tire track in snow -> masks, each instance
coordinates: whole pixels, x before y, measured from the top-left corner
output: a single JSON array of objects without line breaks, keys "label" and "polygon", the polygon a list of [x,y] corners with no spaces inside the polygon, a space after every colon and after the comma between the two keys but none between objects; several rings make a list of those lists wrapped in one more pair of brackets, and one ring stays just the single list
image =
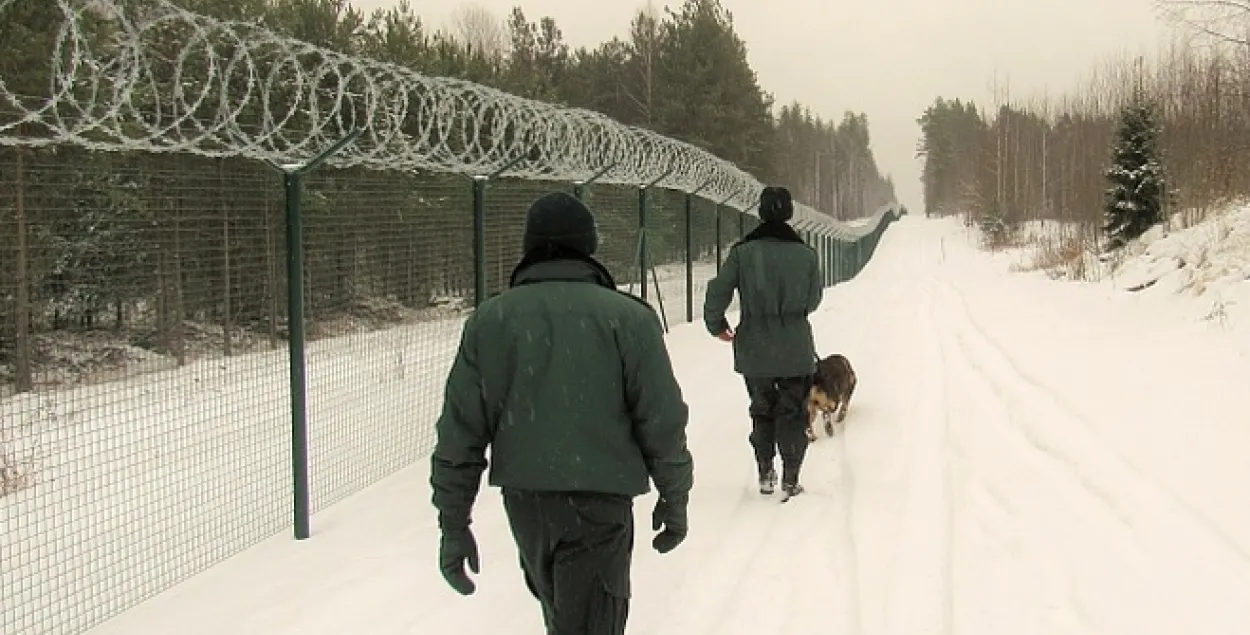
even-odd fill
[{"label": "tire track in snow", "polygon": [[[784,614],[791,597],[784,592],[789,584],[768,564],[778,558],[778,551],[787,545],[777,539],[777,535],[784,526],[776,517],[775,500],[764,499],[748,503],[747,512],[753,528],[750,536],[736,531],[739,539],[746,538],[745,544],[738,545],[743,556],[733,558],[734,564],[730,571],[717,566],[707,576],[707,582],[722,585],[723,595],[719,598],[716,609],[702,616],[702,625],[696,630],[673,628],[674,633],[699,633],[706,635],[750,634],[760,632],[759,623],[775,625],[778,614]],[[764,498],[757,493],[743,496],[757,496]]]},{"label": "tire track in snow", "polygon": [[842,577],[843,588],[840,594],[843,598],[843,610],[847,621],[844,632],[848,635],[862,635],[862,601],[858,568],[859,550],[856,543],[853,526],[854,495],[855,489],[854,474],[849,461],[846,447],[845,430],[836,439],[837,452],[835,456],[844,495],[841,501],[837,536],[843,559],[841,563],[846,574]]},{"label": "tire track in snow", "polygon": [[[862,600],[858,568],[860,551],[855,539],[854,526],[855,480],[847,449],[845,425],[835,428],[836,434],[828,445],[833,445],[832,460],[836,467],[839,487],[834,488],[837,499],[837,521],[829,523],[836,528],[835,537],[839,550],[831,553],[831,565],[835,567],[840,564],[843,574],[839,579],[843,586],[838,593],[842,599],[841,606],[832,607],[834,611],[840,611],[845,621],[842,632],[848,635],[862,635]],[[843,339],[850,341],[860,340],[868,322],[867,312],[857,312],[853,328],[848,329],[841,334]],[[809,457],[815,449],[818,457],[821,444],[817,443],[809,448]],[[842,558],[839,562],[832,558],[832,553],[841,553]]]},{"label": "tire track in snow", "polygon": [[[948,283],[941,285],[938,320],[944,328],[943,337],[953,351],[952,364],[962,365],[969,380],[964,389],[980,395],[981,406],[994,412],[980,420],[991,424],[1005,446],[1016,448],[1022,471],[1030,466],[1046,477],[1042,484],[1078,516],[1049,518],[1033,509],[1027,521],[1048,527],[1047,532],[1022,525],[1020,531],[1034,530],[1033,544],[1040,562],[1049,563],[1046,591],[1049,618],[1065,622],[1064,633],[1079,629],[1072,616],[1083,614],[1088,622],[1082,626],[1093,632],[1175,632],[1201,618],[1222,623],[1248,623],[1250,611],[1243,598],[1250,596],[1250,568],[1244,556],[1219,533],[1118,457],[1089,430],[1090,423],[1064,406],[1057,397],[1022,373],[1001,346],[985,335],[973,318],[957,288]],[[1167,606],[1170,611],[1145,618],[1138,610],[1118,611],[1104,597],[1112,592],[1146,605]],[[1090,582],[1094,575],[1115,576],[1123,588],[1109,589]],[[1066,574],[1054,568],[1054,559],[1068,557]],[[1005,489],[1011,484],[987,481],[987,487]],[[1016,490],[1015,495],[1046,495],[1033,490]]]},{"label": "tire track in snow", "polygon": [[[730,608],[744,580],[750,577],[752,565],[766,546],[773,529],[773,520],[764,511],[751,508],[768,503],[752,499],[760,495],[742,485],[740,496],[719,519],[725,525],[700,528],[692,527],[692,531],[717,532],[716,540],[688,556],[683,567],[683,581],[674,591],[668,606],[667,617],[662,626],[665,633],[708,634],[717,633],[717,622]],[[722,451],[716,467],[704,469],[708,472],[719,474],[733,473],[724,467],[727,455]],[[706,490],[713,495],[738,488],[719,487]],[[700,519],[691,513],[692,522]]]},{"label": "tire track in snow", "polygon": [[[940,310],[934,313],[935,330],[944,352],[943,371],[952,388],[947,405],[956,421],[951,430],[952,457],[959,462],[957,472],[969,482],[963,489],[962,512],[969,520],[961,524],[967,533],[971,527],[980,531],[981,536],[961,534],[959,558],[962,588],[968,599],[957,609],[961,627],[976,632],[1000,632],[1008,629],[1014,635],[1047,635],[1061,632],[1067,635],[1091,632],[1087,625],[1064,619],[1076,613],[1069,598],[1070,580],[1053,561],[1055,545],[1071,539],[1068,531],[1094,536],[1091,540],[1107,544],[1119,561],[1136,558],[1138,562],[1144,561],[1140,550],[1130,550],[1124,539],[1126,529],[1106,507],[1088,499],[1079,487],[1066,480],[1064,470],[1036,455],[1036,449],[1015,433],[1010,424],[1014,414],[1011,404],[1002,398],[985,379],[985,371],[968,358],[948,317]],[[1058,517],[1045,515],[1058,506],[1070,512]]]},{"label": "tire track in snow", "polygon": [[1045,403],[1051,410],[1063,413],[1069,418],[1082,423],[1080,427],[1082,440],[1085,445],[1101,449],[1115,462],[1117,471],[1134,479],[1149,483],[1156,497],[1161,498],[1177,513],[1188,516],[1228,549],[1235,560],[1242,560],[1250,568],[1250,553],[1207,517],[1148,474],[1138,469],[1096,433],[1086,417],[1080,415],[1051,390],[1026,373],[999,342],[989,335],[973,316],[963,295],[955,286],[947,283],[945,289],[957,299],[962,318],[991,356],[996,357],[1001,367],[1008,371],[1007,375],[1016,379],[1026,392],[1030,392]]},{"label": "tire track in snow", "polygon": [[[821,437],[809,450],[809,457],[804,465],[812,465],[817,461],[829,461],[837,471],[832,497],[836,498],[827,509],[819,528],[833,527],[832,544],[824,556],[829,565],[842,574],[835,579],[841,587],[826,595],[841,598],[841,602],[833,604],[830,612],[841,629],[835,630],[828,621],[816,623],[809,620],[791,620],[811,624],[806,629],[785,631],[804,635],[815,632],[860,635],[864,632],[863,618],[864,602],[860,574],[860,560],[863,552],[855,537],[855,511],[857,489],[854,470],[847,446],[847,434],[853,434],[856,427],[873,425],[872,419],[859,419],[853,405],[846,421],[850,428],[839,426],[834,438]],[[844,342],[867,342],[853,357],[870,357],[885,341],[878,337],[864,340],[863,332],[879,328],[879,315],[870,311],[851,311],[849,315],[849,327],[838,331],[836,340]],[[907,302],[914,292],[914,278],[911,273],[913,263],[908,259],[887,260],[892,266],[905,270],[888,276],[889,286],[873,294],[874,299],[883,305],[892,306]],[[840,348],[821,347],[818,341],[817,353],[847,352]],[[804,561],[803,570],[815,571],[812,558]],[[853,284],[868,284],[868,279],[857,278]],[[862,404],[862,388],[857,394]],[[810,502],[799,499],[794,504]]]},{"label": "tire track in snow", "polygon": [[951,537],[951,512],[945,451],[947,427],[947,388],[942,367],[943,352],[929,316],[932,312],[932,298],[927,290],[920,286],[923,301],[918,305],[918,318],[926,327],[924,359],[924,386],[917,402],[917,417],[910,427],[906,441],[910,458],[909,478],[901,538],[895,564],[894,576],[887,590],[885,609],[885,635],[902,635],[947,634],[952,632]]},{"label": "tire track in snow", "polygon": [[728,635],[757,635],[762,632],[783,635],[806,635],[810,633],[846,633],[841,622],[845,615],[843,608],[829,601],[829,593],[843,576],[833,564],[836,547],[819,532],[839,515],[838,504],[826,494],[810,491],[782,506],[773,499],[762,504],[777,508],[763,510],[775,518],[775,529],[769,538],[769,549],[759,554],[744,589],[739,589],[737,600],[721,618],[714,633]]}]

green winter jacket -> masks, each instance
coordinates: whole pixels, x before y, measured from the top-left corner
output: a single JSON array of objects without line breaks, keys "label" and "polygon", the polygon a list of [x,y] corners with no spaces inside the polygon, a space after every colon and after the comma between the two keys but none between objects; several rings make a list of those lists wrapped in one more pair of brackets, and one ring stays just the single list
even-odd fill
[{"label": "green winter jacket", "polygon": [[746,377],[794,377],[810,375],[815,372],[815,346],[808,316],[818,308],[823,296],[823,281],[817,254],[787,224],[763,224],[731,248],[718,274],[707,286],[704,309],[704,322],[710,333],[717,335],[730,326],[725,316],[736,289],[739,295],[740,319],[733,345],[736,372]]},{"label": "green winter jacket", "polygon": [[646,303],[616,290],[609,273],[591,259],[544,260],[517,267],[511,289],[484,302],[466,321],[457,355],[446,383],[444,408],[437,422],[437,443],[431,459],[433,498],[443,529],[467,526],[490,448],[489,484],[497,487],[539,491],[577,491],[637,496],[649,492],[649,476],[663,498],[684,502],[693,483],[693,462],[685,440],[689,411],[674,375],[658,317]]}]

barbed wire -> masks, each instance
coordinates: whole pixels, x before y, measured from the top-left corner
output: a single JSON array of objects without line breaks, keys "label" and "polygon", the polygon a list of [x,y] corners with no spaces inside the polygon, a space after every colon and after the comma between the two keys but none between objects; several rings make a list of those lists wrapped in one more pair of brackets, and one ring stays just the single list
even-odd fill
[{"label": "barbed wire", "polygon": [[[275,33],[254,24],[210,18],[158,0],[128,9],[118,0],[42,0],[54,4],[62,16],[49,61],[49,94],[31,98],[11,92],[9,77],[0,79],[0,145],[32,147],[69,144],[99,151],[185,153],[211,157],[243,157],[285,164],[305,162],[354,131],[361,135],[328,162],[338,167],[360,166],[372,169],[487,174],[516,161],[506,175],[534,179],[584,180],[604,171],[598,182],[635,185],[652,184],[700,195],[750,213],[764,184],[737,166],[697,147],[642,128],[625,125],[598,113],[526,99],[466,80],[427,76],[402,66],[339,53]],[[795,220],[850,240],[871,231],[871,227],[841,223],[798,203]],[[0,21],[6,12],[18,0],[0,0]]]}]

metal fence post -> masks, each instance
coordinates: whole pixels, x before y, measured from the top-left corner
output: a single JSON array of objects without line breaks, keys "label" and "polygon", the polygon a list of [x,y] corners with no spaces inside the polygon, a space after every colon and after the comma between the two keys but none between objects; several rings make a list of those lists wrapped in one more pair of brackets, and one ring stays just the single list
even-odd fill
[{"label": "metal fence post", "polygon": [[355,130],[319,155],[304,164],[281,166],[271,162],[269,164],[282,174],[285,194],[285,231],[286,235],[288,291],[287,298],[292,457],[294,535],[298,541],[310,537],[310,500],[307,407],[307,386],[303,251],[303,235],[301,203],[303,176],[314,170],[330,157],[360,136],[362,130]]},{"label": "metal fence post", "polygon": [[722,206],[718,203],[715,207],[714,227],[716,238],[714,250],[715,250],[715,259],[716,263],[715,268],[716,273],[719,274],[722,260],[722,240],[721,236],[722,226]]},{"label": "metal fence post", "polygon": [[665,332],[668,333],[668,324],[658,277],[650,263],[648,255],[647,234],[647,211],[649,200],[647,195],[650,189],[672,174],[675,168],[671,167],[661,175],[650,182],[639,186],[638,201],[639,226],[638,245],[636,255],[641,288],[640,296],[645,302],[647,298],[647,273],[650,268],[655,287],[660,316]]},{"label": "metal fence post", "polygon": [[693,194],[687,193],[685,197],[684,216],[685,234],[684,238],[685,264],[686,323],[693,323],[693,265],[694,261],[693,252],[693,224],[692,220],[693,210]]},{"label": "metal fence post", "polygon": [[474,281],[474,309],[480,307],[486,296],[487,283],[486,278],[485,251],[485,192],[489,176],[472,176],[473,237]]},{"label": "metal fence post", "polygon": [[830,277],[829,274],[831,267],[831,263],[828,256],[828,246],[830,238],[830,234],[821,234],[820,246],[822,263],[822,281],[825,287],[830,286],[829,281]]},{"label": "metal fence post", "polygon": [[834,247],[834,284],[839,284],[844,281],[843,276],[843,261],[845,257],[845,253],[844,248],[847,243],[840,240]]},{"label": "metal fence post", "polygon": [[638,240],[637,260],[641,299],[646,300],[648,296],[647,289],[647,239],[646,235],[647,221],[648,186],[640,186],[638,192],[638,228],[639,233]]},{"label": "metal fence post", "polygon": [[[694,197],[712,183],[711,179],[685,195],[685,207],[684,211],[685,235],[686,303],[686,323],[693,323],[694,319],[693,266],[694,262],[693,219],[693,209]],[[719,242],[719,234],[716,241]]]},{"label": "metal fence post", "polygon": [[722,221],[723,209],[728,203],[739,195],[744,190],[746,186],[740,186],[738,190],[717,204],[716,213],[716,233],[717,237],[716,244],[716,271],[719,275],[721,265],[723,260],[722,231]]},{"label": "metal fence post", "polygon": [[827,287],[830,286],[829,276],[830,264],[828,249],[829,239],[829,234],[822,234],[820,244],[822,265],[822,284]]},{"label": "metal fence post", "polygon": [[497,178],[524,160],[526,156],[522,155],[513,158],[501,167],[486,175],[478,175],[470,177],[472,184],[473,218],[474,293],[474,305],[475,309],[483,303],[488,296],[486,273],[486,243],[485,239],[486,229],[485,196],[490,181]]},{"label": "metal fence post", "polygon": [[834,258],[833,249],[835,238],[831,235],[827,235],[824,246],[826,265],[825,275],[826,277],[826,286],[832,286],[835,284],[834,267]]},{"label": "metal fence post", "polygon": [[310,537],[310,508],[311,504],[308,447],[306,378],[303,250],[301,202],[302,175],[296,171],[284,174],[288,294],[288,345],[291,413],[294,534],[297,541]]}]

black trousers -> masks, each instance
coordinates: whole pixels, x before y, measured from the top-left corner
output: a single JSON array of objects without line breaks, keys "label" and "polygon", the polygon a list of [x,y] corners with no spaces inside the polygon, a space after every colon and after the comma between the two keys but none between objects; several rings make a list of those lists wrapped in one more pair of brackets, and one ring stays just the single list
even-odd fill
[{"label": "black trousers", "polygon": [[745,378],[750,401],[749,412],[753,422],[752,432],[749,437],[761,475],[772,468],[775,455],[780,454],[783,466],[782,475],[783,484],[797,484],[809,442],[806,434],[807,418],[806,405],[807,395],[812,383],[812,376],[778,378],[752,377]]},{"label": "black trousers", "polygon": [[624,635],[630,596],[630,574],[634,535],[633,499],[629,497],[603,494],[542,492],[503,490],[505,509],[518,550],[526,584],[531,592],[540,602],[548,635]]}]

